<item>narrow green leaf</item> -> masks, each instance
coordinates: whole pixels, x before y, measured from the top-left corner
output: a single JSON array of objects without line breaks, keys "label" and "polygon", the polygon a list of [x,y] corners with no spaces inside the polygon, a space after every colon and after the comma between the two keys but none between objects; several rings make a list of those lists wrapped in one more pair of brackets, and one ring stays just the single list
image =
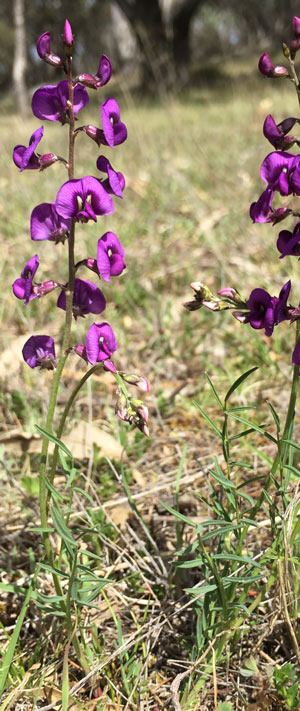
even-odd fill
[{"label": "narrow green leaf", "polygon": [[51,515],[55,528],[64,542],[66,547],[71,546],[72,548],[76,548],[78,544],[72,536],[70,531],[67,527],[63,516],[59,508],[55,504],[51,509]]},{"label": "narrow green leaf", "polygon": [[234,483],[229,479],[222,474],[218,473],[218,474],[212,470],[209,470],[209,472],[213,477],[215,479],[226,488],[228,487],[233,489],[237,489]]},{"label": "narrow green leaf", "polygon": [[176,568],[186,569],[198,567],[201,567],[203,563],[203,557],[200,557],[194,560],[186,561],[185,561],[182,563],[176,563]]},{"label": "narrow green leaf", "polygon": [[231,442],[238,439],[246,436],[249,434],[250,434],[255,431],[253,428],[249,428],[249,429],[243,431],[235,435],[229,437],[229,441]]},{"label": "narrow green leaf", "polygon": [[268,439],[272,441],[276,444],[277,444],[277,440],[264,429],[256,424],[249,421],[247,419],[237,415],[230,413],[228,414],[231,418],[236,420],[252,428],[261,434]]},{"label": "narrow green leaf", "polygon": [[48,432],[44,429],[37,425],[34,426],[36,430],[50,441],[57,445],[58,447],[64,451],[66,455],[72,458],[72,454],[70,451],[63,442],[54,435],[53,434]]},{"label": "narrow green leaf", "polygon": [[243,564],[247,563],[252,565],[254,567],[261,568],[261,564],[255,561],[250,557],[248,556],[242,556],[229,553],[216,553],[218,554],[213,554],[212,557],[215,560],[224,560],[241,562]]},{"label": "narrow green leaf", "polygon": [[66,486],[66,488],[69,488],[73,482],[75,477],[78,472],[78,471],[75,466],[74,468],[72,468],[69,475],[67,479]]},{"label": "narrow green leaf", "polygon": [[205,376],[208,382],[214,396],[218,404],[222,411],[224,411],[224,406],[221,401],[219,396],[212,382],[210,377],[209,377],[208,373],[205,373]]},{"label": "narrow green leaf", "polygon": [[200,595],[205,595],[209,592],[215,591],[217,589],[217,585],[215,584],[206,584],[208,585],[204,585],[197,587],[199,588],[185,588],[185,592],[189,593],[189,594],[197,596]]},{"label": "narrow green leaf", "polygon": [[282,439],[281,441],[291,446],[297,450],[300,451],[300,445],[298,444],[293,440],[286,439]]},{"label": "narrow green leaf", "polygon": [[279,435],[280,431],[280,419],[276,411],[271,402],[267,402],[268,405],[271,411],[276,427],[278,435]]},{"label": "narrow green leaf", "polygon": [[226,526],[219,528],[209,532],[201,536],[202,540],[202,541],[209,540],[209,539],[214,537],[215,536],[223,535],[226,533],[231,531],[235,531],[243,528],[243,524],[234,524]]},{"label": "narrow green leaf", "polygon": [[74,486],[74,491],[78,492],[79,493],[83,496],[88,499],[89,503],[90,502],[93,506],[95,502],[94,499],[90,495],[81,488],[76,486],[75,488]]},{"label": "narrow green leaf", "polygon": [[295,467],[291,465],[285,464],[284,467],[284,469],[286,469],[290,471],[296,476],[299,478],[300,476],[300,470]]},{"label": "narrow green leaf", "polygon": [[194,406],[199,410],[202,416],[210,427],[213,429],[220,439],[222,439],[222,433],[221,431],[210,418],[196,401],[193,401]]},{"label": "narrow green leaf", "polygon": [[161,501],[160,500],[160,504],[170,513],[177,519],[178,519],[186,523],[186,524],[195,528],[197,527],[197,524],[193,521],[188,518],[165,503]]},{"label": "narrow green leaf", "polygon": [[250,369],[244,373],[232,384],[227,393],[225,397],[225,402],[226,404],[230,397],[237,388],[254,372],[258,369],[258,366],[255,366]]},{"label": "narrow green leaf", "polygon": [[63,578],[69,579],[69,575],[47,564],[41,563],[39,565],[43,570],[47,570],[46,571],[59,576]]},{"label": "narrow green leaf", "polygon": [[50,482],[46,477],[46,484],[47,488],[51,493],[54,500],[58,500],[63,503],[64,502],[64,498]]},{"label": "narrow green leaf", "polygon": [[2,696],[5,686],[7,678],[13,659],[15,650],[20,634],[26,612],[32,596],[36,580],[39,570],[37,567],[35,574],[26,594],[24,602],[22,607],[9,643],[8,648],[4,656],[0,672],[0,697]]},{"label": "narrow green leaf", "polygon": [[242,576],[238,576],[226,577],[222,578],[223,582],[237,583],[241,584],[254,583],[261,580],[264,576],[263,572],[261,575],[255,576],[248,576],[250,577]]},{"label": "narrow green leaf", "polygon": [[240,490],[239,489],[238,494],[239,496],[245,499],[250,503],[251,507],[253,507],[255,503],[255,500],[248,494],[247,493]]},{"label": "narrow green leaf", "polygon": [[12,584],[0,583],[0,591],[11,593],[15,593],[19,595],[23,595],[28,591],[25,588],[17,585]]}]

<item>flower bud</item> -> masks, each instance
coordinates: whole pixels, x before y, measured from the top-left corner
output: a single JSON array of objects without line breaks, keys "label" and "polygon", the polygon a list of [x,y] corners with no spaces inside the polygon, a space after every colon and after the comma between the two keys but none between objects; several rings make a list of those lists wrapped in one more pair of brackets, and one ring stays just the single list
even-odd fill
[{"label": "flower bud", "polygon": [[65,51],[67,57],[71,57],[73,53],[74,47],[74,39],[72,29],[69,21],[66,19],[65,21],[63,39]]},{"label": "flower bud", "polygon": [[51,165],[59,160],[58,156],[52,153],[47,153],[49,154],[44,154],[40,156],[39,157],[40,171],[41,171],[51,166]]},{"label": "flower bud", "polygon": [[54,281],[50,280],[37,284],[32,287],[32,293],[39,298],[40,298],[48,293],[49,293],[59,286],[59,284]]},{"label": "flower bud", "polygon": [[145,377],[134,374],[130,374],[123,372],[119,372],[119,374],[125,382],[134,385],[140,390],[143,392],[148,392],[149,390],[149,383],[147,379]]},{"label": "flower bud", "polygon": [[82,129],[86,134],[100,146],[101,144],[101,138],[103,134],[103,132],[98,128],[92,125],[86,125],[88,126],[83,126]]},{"label": "flower bud", "polygon": [[287,44],[283,42],[282,44],[282,48],[283,54],[285,58],[290,59],[290,50]]},{"label": "flower bud", "polygon": [[300,18],[296,16],[294,16],[292,22],[294,35],[296,39],[300,37]]},{"label": "flower bud", "polygon": [[97,89],[99,82],[99,81],[98,77],[92,75],[87,73],[83,73],[76,77],[75,81],[76,83],[80,83],[89,88],[96,89]]}]

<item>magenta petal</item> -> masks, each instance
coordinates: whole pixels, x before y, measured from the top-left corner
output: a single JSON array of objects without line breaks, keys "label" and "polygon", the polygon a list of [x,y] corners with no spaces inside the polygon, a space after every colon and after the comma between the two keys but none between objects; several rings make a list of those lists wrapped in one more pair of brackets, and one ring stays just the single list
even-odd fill
[{"label": "magenta petal", "polygon": [[[87,176],[82,179],[77,179],[68,181],[59,189],[56,199],[56,207],[57,211],[62,217],[67,218],[77,217],[78,214],[86,209],[86,203],[87,201],[96,215],[102,215],[111,214],[114,209],[112,198],[110,197],[97,179],[91,176]],[[82,203],[82,208],[79,208],[78,197]]]},{"label": "magenta petal", "polygon": [[51,36],[49,32],[45,32],[38,38],[37,42],[37,46],[36,44],[38,54],[41,59],[45,59],[45,55],[50,54],[51,50]]},{"label": "magenta petal", "polygon": [[86,351],[88,360],[92,364],[96,364],[98,360],[99,344],[99,338],[97,325],[93,324],[87,331],[86,340]]},{"label": "magenta petal", "polygon": [[108,145],[111,147],[115,146],[114,145],[114,130],[112,124],[110,120],[110,116],[105,107],[103,103],[101,109],[101,115],[104,135]]},{"label": "magenta petal", "polygon": [[70,219],[65,219],[58,215],[55,207],[55,203],[42,203],[34,208],[31,214],[31,239],[37,241],[46,240],[55,241],[68,232],[70,228]]},{"label": "magenta petal", "polygon": [[111,276],[119,276],[123,271],[125,267],[124,261],[122,257],[118,254],[112,254],[110,261],[110,270]]},{"label": "magenta petal", "polygon": [[46,335],[39,335],[37,336],[31,336],[25,344],[22,350],[22,354],[24,359],[29,366],[33,368],[41,364],[43,360],[45,361],[55,359],[55,354],[54,339]]},{"label": "magenta petal", "polygon": [[100,80],[98,86],[103,86],[109,82],[112,72],[112,68],[111,63],[107,55],[103,54],[102,55],[100,59],[98,70],[96,75]]}]

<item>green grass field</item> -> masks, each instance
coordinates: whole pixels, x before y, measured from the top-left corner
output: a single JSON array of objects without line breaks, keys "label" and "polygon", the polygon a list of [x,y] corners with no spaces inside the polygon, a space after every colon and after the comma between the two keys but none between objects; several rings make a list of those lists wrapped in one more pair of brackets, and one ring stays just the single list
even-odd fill
[{"label": "green grass field", "polygon": [[[275,295],[290,276],[293,284],[292,303],[298,303],[298,260],[279,260],[275,239],[280,228],[250,223],[249,207],[263,189],[258,170],[265,155],[272,150],[261,133],[264,116],[270,112],[278,121],[297,112],[294,95],[287,82],[270,82],[257,78],[255,66],[226,66],[223,80],[212,87],[207,83],[181,97],[166,98],[164,105],[138,99],[123,87],[118,98],[128,130],[128,142],[106,154],[127,179],[123,202],[115,198],[115,213],[96,224],[79,225],[76,234],[76,260],[95,255],[97,239],[107,230],[115,231],[125,248],[127,271],[103,288],[108,304],[104,317],[115,331],[119,346],[115,361],[120,369],[148,377],[151,389],[144,399],[150,410],[150,442],[118,422],[114,414],[114,381],[109,374],[94,378],[78,397],[64,440],[75,448],[77,428],[85,423],[88,447],[76,450],[77,486],[87,495],[76,494],[70,523],[95,530],[82,543],[82,560],[111,582],[98,596],[95,607],[87,607],[80,616],[90,668],[95,670],[92,687],[79,683],[83,675],[75,655],[67,647],[63,623],[47,608],[46,597],[54,594],[50,574],[40,572],[39,589],[44,598],[44,613],[34,596],[28,604],[0,710],[55,709],[203,709],[225,711],[233,709],[287,708],[272,677],[272,663],[295,663],[294,650],[283,623],[277,635],[260,645],[259,637],[265,633],[265,613],[271,622],[282,613],[276,602],[279,593],[274,582],[262,604],[240,622],[239,637],[233,627],[218,659],[208,655],[215,625],[201,637],[198,624],[199,610],[185,591],[198,583],[196,568],[174,569],[174,559],[192,543],[192,527],[160,506],[160,500],[197,524],[212,514],[198,495],[211,496],[211,480],[208,471],[215,456],[224,474],[222,451],[215,435],[193,404],[194,398],[218,425],[221,419],[204,373],[208,374],[222,397],[235,379],[254,365],[260,367],[236,396],[235,405],[256,405],[255,422],[275,428],[266,401],[270,401],[284,420],[291,376],[292,327],[285,323],[269,338],[235,321],[229,313],[213,314],[204,309],[190,314],[181,305],[192,298],[191,281],[204,281],[213,291],[233,285],[247,298],[254,287],[263,287]],[[29,221],[34,205],[52,201],[68,174],[60,163],[43,172],[29,171],[19,174],[11,159],[14,144],[25,144],[39,123],[31,117],[24,121],[3,109],[0,119],[1,173],[0,184],[1,246],[1,395],[0,404],[1,550],[3,558],[0,646],[6,653],[24,595],[42,553],[38,531],[37,476],[40,441],[34,426],[45,422],[51,373],[31,370],[22,362],[21,346],[33,332],[53,335],[59,350],[64,313],[56,307],[56,292],[25,307],[13,297],[11,286],[28,259],[38,251],[40,262],[38,278],[66,282],[67,246],[30,242]],[[265,478],[274,447],[257,432],[250,440],[236,440],[234,457],[254,467],[251,476]],[[77,138],[76,175],[96,175],[97,146],[83,134]],[[66,155],[67,129],[46,122],[41,151]],[[249,534],[242,552],[251,556],[272,546],[271,526]],[[61,408],[86,366],[72,355],[58,400]],[[82,343],[93,317],[73,323],[74,343]],[[99,125],[99,110],[95,101],[78,120]],[[262,486],[260,479],[245,489],[256,501]],[[64,475],[58,472],[57,489],[64,494]],[[85,551],[99,556],[101,567],[88,557]],[[80,276],[96,281],[91,271]],[[263,589],[254,585],[254,599]],[[269,516],[263,507],[260,520]],[[240,604],[251,605],[251,596]]]}]

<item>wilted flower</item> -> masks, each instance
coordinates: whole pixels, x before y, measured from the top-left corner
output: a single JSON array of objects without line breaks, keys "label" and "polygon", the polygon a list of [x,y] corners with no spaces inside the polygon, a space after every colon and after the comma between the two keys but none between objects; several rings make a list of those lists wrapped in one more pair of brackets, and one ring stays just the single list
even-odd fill
[{"label": "wilted flower", "polygon": [[[69,117],[69,109],[68,105],[69,97],[68,84],[67,80],[63,80],[57,85],[47,85],[42,87],[35,92],[32,99],[32,109],[33,113],[37,118],[60,122],[63,124],[67,122]],[[89,101],[89,97],[85,88],[81,85],[74,86],[74,114],[76,115]]]},{"label": "wilted flower", "polygon": [[31,214],[31,239],[35,241],[48,240],[57,242],[62,241],[66,238],[70,229],[70,219],[64,218],[57,213],[55,203],[42,203],[34,208]]},{"label": "wilted flower", "polygon": [[118,371],[123,380],[129,384],[134,385],[142,392],[148,392],[149,390],[149,384],[148,380],[144,377],[136,374],[126,373],[122,371]]},{"label": "wilted flower", "polygon": [[54,341],[52,337],[45,335],[38,335],[36,336],[31,336],[25,344],[22,350],[22,354],[25,361],[31,368],[39,367],[53,370],[56,366],[55,357],[55,350]]},{"label": "wilted flower", "polygon": [[112,198],[107,193],[101,184],[99,180],[91,176],[88,176],[81,179],[76,179],[70,180],[63,184],[58,193],[56,199],[56,209],[58,214],[64,218],[75,218],[75,220],[84,223],[91,219],[97,223],[97,215],[104,215],[111,214],[114,209]]},{"label": "wilted flower", "polygon": [[[75,319],[78,317],[83,317],[89,313],[98,314],[105,310],[106,304],[105,298],[102,292],[94,283],[76,278],[75,280],[73,298],[72,308]],[[58,298],[57,305],[61,309],[66,310],[66,290],[68,286],[67,283]]]}]

